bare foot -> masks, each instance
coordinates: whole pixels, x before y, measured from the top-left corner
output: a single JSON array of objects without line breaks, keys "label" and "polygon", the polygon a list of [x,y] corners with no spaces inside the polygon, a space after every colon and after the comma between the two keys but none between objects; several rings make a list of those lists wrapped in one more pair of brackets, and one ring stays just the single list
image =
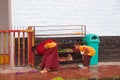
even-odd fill
[{"label": "bare foot", "polygon": [[46,73],[48,71],[46,70],[41,70],[40,73]]},{"label": "bare foot", "polygon": [[89,68],[87,67],[83,67],[82,70],[84,72],[89,72]]}]

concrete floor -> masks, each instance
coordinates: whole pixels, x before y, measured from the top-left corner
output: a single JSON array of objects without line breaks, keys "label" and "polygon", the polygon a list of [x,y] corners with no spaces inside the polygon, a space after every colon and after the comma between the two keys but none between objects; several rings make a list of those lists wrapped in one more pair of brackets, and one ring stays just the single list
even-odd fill
[{"label": "concrete floor", "polygon": [[[100,63],[99,65],[95,66],[90,66],[90,72],[84,72],[74,64],[75,65],[71,64],[73,65],[65,65],[60,67],[59,71],[50,72],[46,73],[41,73],[37,72],[33,73],[29,72],[25,72],[21,74],[17,75],[19,74],[13,73],[1,73],[0,76],[0,80],[52,80],[54,78],[59,77],[64,79],[65,80],[81,80],[81,78],[103,78],[118,77],[119,79],[117,80],[120,80],[120,67],[120,63],[114,63],[110,62],[112,63]],[[58,80],[63,80],[61,79],[55,79]]]}]

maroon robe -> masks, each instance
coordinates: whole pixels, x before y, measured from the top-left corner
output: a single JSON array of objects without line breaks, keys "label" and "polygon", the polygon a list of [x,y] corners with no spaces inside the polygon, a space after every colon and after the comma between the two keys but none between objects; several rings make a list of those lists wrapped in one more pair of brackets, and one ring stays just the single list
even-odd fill
[{"label": "maroon robe", "polygon": [[42,63],[41,66],[43,70],[44,66],[46,68],[54,69],[58,69],[59,67],[58,53],[58,49],[57,46],[46,50],[45,53],[42,58]]},{"label": "maroon robe", "polygon": [[91,58],[91,56],[87,55],[83,55],[84,59],[83,60],[83,64],[85,67],[89,67]]},{"label": "maroon robe", "polygon": [[58,53],[58,47],[56,46],[52,48],[46,49],[44,47],[45,44],[51,42],[53,42],[53,40],[48,40],[41,42],[37,47],[37,52],[42,55],[42,60],[41,67],[42,69],[45,68],[58,69],[59,67]]}]

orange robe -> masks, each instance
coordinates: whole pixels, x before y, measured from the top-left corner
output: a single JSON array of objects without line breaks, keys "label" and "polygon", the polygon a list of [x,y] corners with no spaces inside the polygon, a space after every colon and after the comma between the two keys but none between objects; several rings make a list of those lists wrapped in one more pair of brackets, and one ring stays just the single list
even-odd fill
[{"label": "orange robe", "polygon": [[84,54],[82,56],[83,64],[85,67],[89,67],[90,61],[92,56],[95,55],[95,49],[89,46],[87,46],[83,45],[79,47],[80,52],[84,52]]},{"label": "orange robe", "polygon": [[89,46],[86,46],[84,45],[79,47],[80,52],[81,52],[87,53],[87,55],[92,56],[96,55],[95,54],[95,49]]}]

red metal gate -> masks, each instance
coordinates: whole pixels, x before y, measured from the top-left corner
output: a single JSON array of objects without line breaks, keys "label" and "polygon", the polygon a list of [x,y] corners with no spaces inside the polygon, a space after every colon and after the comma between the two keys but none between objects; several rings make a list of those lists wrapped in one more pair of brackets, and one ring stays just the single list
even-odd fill
[{"label": "red metal gate", "polygon": [[[0,42],[1,40],[0,45],[1,43],[0,50],[1,50],[0,55],[0,64],[4,66],[3,68],[4,68],[5,70],[7,65],[11,66],[12,62],[14,66],[27,66],[32,65],[30,66],[34,67],[34,56],[31,50],[32,46],[34,46],[34,29],[33,31],[32,27],[29,27],[25,30],[0,30]],[[14,57],[13,61],[11,61],[12,59],[11,60],[12,56],[11,58],[12,54],[14,56],[13,59]]]}]

